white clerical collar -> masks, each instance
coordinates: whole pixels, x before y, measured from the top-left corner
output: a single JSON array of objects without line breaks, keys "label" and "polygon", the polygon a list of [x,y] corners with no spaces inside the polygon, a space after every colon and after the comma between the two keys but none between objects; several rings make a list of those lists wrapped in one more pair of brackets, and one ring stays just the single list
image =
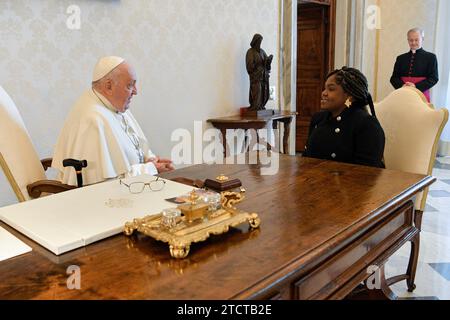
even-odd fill
[{"label": "white clerical collar", "polygon": [[94,93],[94,95],[96,95],[99,100],[106,108],[115,113],[119,113],[113,106],[106,97],[105,97],[96,90],[94,89],[92,89]]}]

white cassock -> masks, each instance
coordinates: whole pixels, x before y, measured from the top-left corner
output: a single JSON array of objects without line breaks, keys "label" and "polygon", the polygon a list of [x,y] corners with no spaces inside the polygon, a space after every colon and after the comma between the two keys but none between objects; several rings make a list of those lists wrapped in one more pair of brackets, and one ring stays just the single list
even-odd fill
[{"label": "white cassock", "polygon": [[87,160],[88,167],[82,169],[83,184],[87,185],[99,182],[122,175],[133,176],[144,174],[154,175],[158,173],[154,163],[142,163],[144,158],[155,157],[148,146],[148,142],[139,125],[129,110],[123,113],[116,112],[106,98],[92,90],[87,90],[75,104],[66,120],[57,142],[53,156],[52,167],[59,171],[58,179],[62,182],[71,185],[77,185],[76,173],[73,167],[63,167],[63,160],[69,158],[80,160]]}]

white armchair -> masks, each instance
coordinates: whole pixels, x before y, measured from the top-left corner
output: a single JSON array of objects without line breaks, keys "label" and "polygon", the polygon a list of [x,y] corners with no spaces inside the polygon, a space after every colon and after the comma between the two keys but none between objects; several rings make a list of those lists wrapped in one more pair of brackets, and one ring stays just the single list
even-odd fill
[{"label": "white armchair", "polygon": [[[447,108],[436,110],[426,99],[422,92],[414,88],[404,87],[392,93],[382,101],[374,105],[378,119],[385,132],[386,140],[384,157],[386,168],[401,171],[420,174],[431,175],[433,169],[440,137],[449,116]],[[392,278],[387,280],[388,286],[402,280],[407,280],[408,289],[411,293],[415,289],[414,280],[418,261],[420,233],[411,242],[411,256],[406,274]],[[415,213],[414,224],[420,232],[422,217],[428,192],[428,188],[417,196],[415,203]]]},{"label": "white armchair", "polygon": [[17,197],[20,202],[40,197],[44,193],[55,193],[72,189],[76,187],[63,184],[58,181],[46,179],[45,170],[51,165],[51,159],[40,160],[19,112],[14,102],[4,89],[0,85],[0,165],[5,175]]}]

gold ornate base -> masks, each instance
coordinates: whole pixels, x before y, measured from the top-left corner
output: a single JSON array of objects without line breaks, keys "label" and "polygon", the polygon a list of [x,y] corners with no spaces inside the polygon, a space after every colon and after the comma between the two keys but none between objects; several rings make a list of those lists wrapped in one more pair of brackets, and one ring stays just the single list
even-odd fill
[{"label": "gold ornate base", "polygon": [[176,226],[170,229],[162,225],[161,221],[162,215],[160,214],[149,216],[126,223],[124,232],[128,237],[136,231],[140,232],[157,240],[169,243],[170,253],[172,257],[180,259],[187,257],[192,243],[200,242],[206,240],[211,235],[218,235],[228,232],[229,228],[248,222],[251,228],[258,228],[260,225],[260,219],[256,213],[249,213],[228,207],[229,208],[219,210],[209,213],[203,220],[199,220],[192,222],[188,222],[184,216],[180,217]]}]

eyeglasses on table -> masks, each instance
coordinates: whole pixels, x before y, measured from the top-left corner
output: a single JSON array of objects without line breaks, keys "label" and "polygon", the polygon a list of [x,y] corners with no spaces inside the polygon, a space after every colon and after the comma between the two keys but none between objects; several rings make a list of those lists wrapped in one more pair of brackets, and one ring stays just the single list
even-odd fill
[{"label": "eyeglasses on table", "polygon": [[125,183],[122,179],[119,180],[120,184],[126,186],[129,190],[130,193],[135,194],[139,194],[143,192],[145,188],[145,185],[149,187],[151,191],[159,191],[163,189],[166,183],[167,182],[163,180],[158,177],[156,179],[149,182],[133,182],[129,184]]}]

